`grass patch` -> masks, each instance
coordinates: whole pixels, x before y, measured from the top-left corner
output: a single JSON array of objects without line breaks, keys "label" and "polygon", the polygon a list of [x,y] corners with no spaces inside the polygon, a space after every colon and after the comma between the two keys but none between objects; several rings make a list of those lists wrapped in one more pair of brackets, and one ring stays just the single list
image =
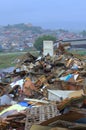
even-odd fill
[{"label": "grass patch", "polygon": [[70,50],[69,52],[73,53],[74,54],[78,54],[82,56],[86,55],[86,50]]},{"label": "grass patch", "polygon": [[[14,52],[16,53],[12,52],[14,53],[0,53],[0,69],[5,68],[11,67],[16,65],[14,62],[16,59],[26,53],[28,52]],[[31,51],[30,53],[35,56],[38,56],[38,53],[35,51]]]},{"label": "grass patch", "polygon": [[12,62],[20,55],[16,53],[17,54],[7,53],[2,54],[4,53],[0,54],[0,68],[5,68],[13,66],[14,66],[16,65]]}]

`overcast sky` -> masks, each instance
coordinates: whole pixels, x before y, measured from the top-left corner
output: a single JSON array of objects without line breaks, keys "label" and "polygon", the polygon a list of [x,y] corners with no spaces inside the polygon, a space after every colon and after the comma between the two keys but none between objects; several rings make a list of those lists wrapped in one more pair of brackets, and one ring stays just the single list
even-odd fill
[{"label": "overcast sky", "polygon": [[0,0],[0,25],[14,24],[21,23],[31,23],[34,25],[40,26],[44,28],[50,28],[55,29],[60,28],[75,29],[86,29],[86,0]]}]

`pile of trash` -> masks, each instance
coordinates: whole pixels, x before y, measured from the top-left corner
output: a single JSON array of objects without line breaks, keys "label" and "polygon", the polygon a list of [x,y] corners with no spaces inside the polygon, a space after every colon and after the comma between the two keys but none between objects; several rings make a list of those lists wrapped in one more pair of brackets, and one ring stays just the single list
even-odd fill
[{"label": "pile of trash", "polygon": [[0,129],[3,130],[36,130],[43,130],[47,129],[52,130],[61,130],[82,129],[86,129],[86,58],[84,55],[83,57],[79,55],[66,52],[62,50],[58,51],[52,56],[51,57],[48,53],[46,56],[41,55],[43,56],[36,57],[34,56],[29,53],[24,54],[24,55],[17,59],[17,61],[16,65],[14,69],[11,73],[7,73],[0,83]]}]

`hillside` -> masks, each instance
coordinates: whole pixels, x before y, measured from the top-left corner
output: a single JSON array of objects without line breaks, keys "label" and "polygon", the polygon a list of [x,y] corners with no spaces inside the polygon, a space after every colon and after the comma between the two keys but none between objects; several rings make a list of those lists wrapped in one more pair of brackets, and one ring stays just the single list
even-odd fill
[{"label": "hillside", "polygon": [[59,40],[62,39],[71,39],[82,38],[82,34],[80,33],[70,32],[66,30],[61,29],[55,30],[48,30],[48,29],[46,30],[38,26],[34,26],[31,24],[26,24],[23,23],[19,24],[9,25],[1,27],[0,28],[0,51],[11,52],[19,51],[34,50],[34,43],[37,38],[44,35],[51,35],[55,37],[57,37],[55,38]]}]

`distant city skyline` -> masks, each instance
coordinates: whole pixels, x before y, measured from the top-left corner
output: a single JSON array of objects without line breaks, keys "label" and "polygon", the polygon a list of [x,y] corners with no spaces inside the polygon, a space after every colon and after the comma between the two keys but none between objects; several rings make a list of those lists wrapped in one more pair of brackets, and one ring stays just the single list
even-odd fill
[{"label": "distant city skyline", "polygon": [[85,30],[86,28],[86,0],[0,0],[0,25],[5,26],[3,25],[13,24],[26,23],[30,23],[35,26],[40,26],[45,29],[57,29],[62,28],[60,29],[77,30]]}]

